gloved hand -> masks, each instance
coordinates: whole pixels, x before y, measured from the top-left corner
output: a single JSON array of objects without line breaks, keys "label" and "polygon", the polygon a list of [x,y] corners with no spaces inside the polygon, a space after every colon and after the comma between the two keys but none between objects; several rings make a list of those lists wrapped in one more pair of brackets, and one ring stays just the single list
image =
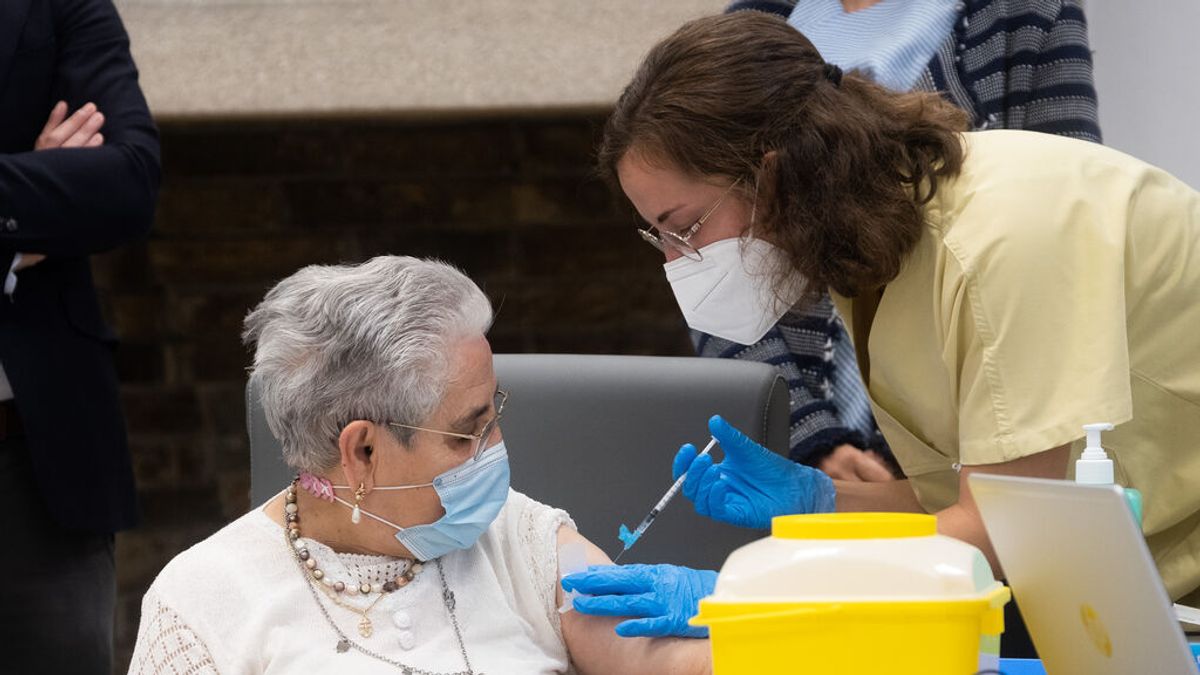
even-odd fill
[{"label": "gloved hand", "polygon": [[687,472],[683,488],[684,495],[693,501],[696,512],[704,516],[738,526],[763,529],[768,528],[773,517],[781,515],[830,512],[835,508],[835,490],[832,480],[821,471],[791,461],[772,452],[750,439],[718,415],[709,420],[709,430],[724,452],[724,461],[714,464],[711,455],[697,457],[697,449],[691,444],[682,446],[674,461],[673,472],[675,479]]},{"label": "gloved hand", "polygon": [[717,572],[663,564],[655,565],[632,564],[623,566],[607,565],[592,565],[587,571],[565,576],[562,581],[563,589],[593,596],[575,598],[574,608],[581,613],[599,616],[623,616],[635,618],[621,622],[616,627],[616,633],[623,637],[660,637],[673,636],[703,638],[708,636],[708,628],[688,626],[688,620],[697,614],[699,600],[712,593],[717,577]]}]

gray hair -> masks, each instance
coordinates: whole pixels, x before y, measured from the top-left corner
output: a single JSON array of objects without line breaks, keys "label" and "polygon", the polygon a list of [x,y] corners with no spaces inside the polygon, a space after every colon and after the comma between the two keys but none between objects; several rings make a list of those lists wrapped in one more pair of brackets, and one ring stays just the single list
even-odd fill
[{"label": "gray hair", "polygon": [[[459,340],[485,334],[492,321],[492,306],[478,286],[456,268],[439,261],[397,256],[380,256],[358,265],[309,265],[278,283],[246,318],[243,340],[256,345],[251,378],[257,381],[268,426],[282,444],[285,462],[294,469],[316,472],[330,469],[339,463],[337,440],[343,426],[354,419],[419,424],[435,411],[445,391],[450,347]],[[399,441],[407,442],[412,431],[389,428]]]}]

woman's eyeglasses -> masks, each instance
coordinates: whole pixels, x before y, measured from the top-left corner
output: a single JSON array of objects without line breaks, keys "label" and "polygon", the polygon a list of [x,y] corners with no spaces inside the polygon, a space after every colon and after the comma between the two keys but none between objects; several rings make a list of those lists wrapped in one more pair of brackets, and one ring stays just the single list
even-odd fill
[{"label": "woman's eyeglasses", "polygon": [[659,229],[653,226],[644,229],[638,228],[638,232],[642,238],[661,252],[666,253],[668,249],[676,252],[689,259],[696,261],[702,260],[703,256],[696,247],[690,244],[690,240],[699,230],[740,182],[739,178],[733,182],[716,202],[692,225],[679,233]]},{"label": "woman's eyeglasses", "polygon": [[508,394],[502,390],[497,389],[494,395],[493,403],[496,414],[486,422],[478,434],[466,434],[433,429],[412,425],[388,422],[388,426],[424,431],[452,437],[475,441],[473,459],[477,460],[487,448],[487,442],[498,427]]}]

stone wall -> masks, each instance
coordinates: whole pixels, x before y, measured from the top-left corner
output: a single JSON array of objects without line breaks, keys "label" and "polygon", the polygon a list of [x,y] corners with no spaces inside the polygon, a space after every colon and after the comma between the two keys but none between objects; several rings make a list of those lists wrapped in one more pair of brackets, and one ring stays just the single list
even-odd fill
[{"label": "stone wall", "polygon": [[490,338],[496,352],[689,354],[686,332],[661,271],[661,257],[635,235],[633,212],[592,175],[592,154],[604,116],[600,112],[556,115],[460,118],[455,121],[373,118],[275,121],[163,122],[164,179],[156,226],[148,241],[96,258],[95,266],[108,314],[123,339],[118,352],[123,398],[144,512],[142,527],[118,536],[117,672],[124,672],[136,634],[141,595],[166,561],[250,508],[248,457],[242,393],[249,356],[239,338],[242,317],[273,282],[306,264],[360,261],[382,253],[434,256],[457,264],[479,282],[500,310]]}]

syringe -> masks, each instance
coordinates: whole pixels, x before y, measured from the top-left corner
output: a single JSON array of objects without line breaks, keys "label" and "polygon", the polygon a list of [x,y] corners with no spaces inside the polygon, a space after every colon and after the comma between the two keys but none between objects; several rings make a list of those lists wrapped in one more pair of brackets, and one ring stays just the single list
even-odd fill
[{"label": "syringe", "polygon": [[[680,490],[686,478],[686,473],[679,477],[658,502],[650,511],[636,528],[632,532],[622,523],[619,530],[619,538],[624,546],[613,561],[616,565],[624,553],[630,549],[640,538],[659,514],[676,495]],[[718,442],[713,437],[703,450],[697,456],[696,460],[701,456],[707,455]]]}]

